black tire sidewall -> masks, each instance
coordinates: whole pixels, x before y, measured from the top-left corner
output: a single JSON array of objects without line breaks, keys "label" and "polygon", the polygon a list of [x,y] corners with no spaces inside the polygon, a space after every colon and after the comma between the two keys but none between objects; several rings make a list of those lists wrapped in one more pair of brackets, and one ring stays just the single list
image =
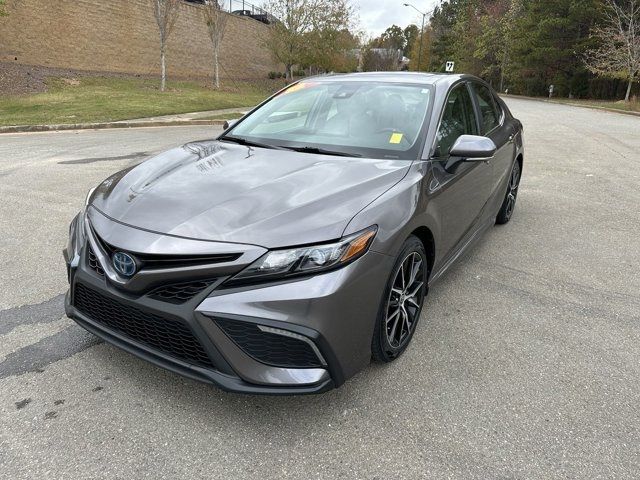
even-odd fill
[{"label": "black tire sidewall", "polygon": [[[397,257],[386,284],[377,317],[372,342],[372,355],[375,360],[383,362],[389,362],[394,360],[402,355],[410,343],[418,325],[426,296],[428,292],[427,279],[428,281],[428,263],[425,248],[421,241],[416,237],[411,235],[404,243]],[[408,338],[403,345],[398,348],[392,347],[388,342],[386,331],[386,309],[387,303],[394,280],[402,262],[407,256],[414,252],[418,253],[421,257],[425,265],[424,272],[424,278],[425,290],[421,304],[414,324]]]},{"label": "black tire sidewall", "polygon": [[508,223],[512,216],[515,209],[515,205],[510,215],[507,215],[508,197],[510,192],[511,182],[511,177],[512,179],[514,169],[518,168],[518,183],[519,185],[521,174],[521,169],[519,161],[516,159],[513,166],[509,173],[509,179],[506,192],[500,209],[496,218],[496,224],[504,224]]}]

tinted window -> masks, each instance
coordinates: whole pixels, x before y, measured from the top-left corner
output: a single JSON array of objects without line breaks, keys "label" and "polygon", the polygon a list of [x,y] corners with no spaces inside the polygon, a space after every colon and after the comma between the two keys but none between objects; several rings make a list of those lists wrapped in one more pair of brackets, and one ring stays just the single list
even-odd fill
[{"label": "tinted window", "polygon": [[471,98],[466,85],[461,85],[453,89],[448,97],[444,110],[440,126],[438,130],[437,139],[436,156],[443,156],[448,154],[456,140],[462,135],[466,134],[473,135],[477,135],[477,126]]},{"label": "tinted window", "polygon": [[228,133],[232,136],[278,146],[308,146],[355,154],[372,158],[390,158],[415,159],[419,153],[420,140],[424,131],[424,123],[431,99],[432,87],[427,85],[409,85],[374,82],[340,81],[318,81],[314,79],[301,82],[282,92],[242,121]]},{"label": "tinted window", "polygon": [[473,86],[479,106],[482,117],[481,120],[482,134],[485,134],[489,132],[499,125],[501,116],[500,111],[494,99],[493,95],[489,89],[483,85],[474,83]]}]

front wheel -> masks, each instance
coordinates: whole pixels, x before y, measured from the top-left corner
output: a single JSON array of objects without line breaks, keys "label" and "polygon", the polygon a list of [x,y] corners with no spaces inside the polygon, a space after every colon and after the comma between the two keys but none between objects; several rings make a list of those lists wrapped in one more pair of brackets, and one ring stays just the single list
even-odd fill
[{"label": "front wheel", "polygon": [[421,241],[416,236],[410,236],[405,242],[397,259],[387,284],[374,331],[372,342],[372,355],[375,360],[383,362],[389,362],[399,357],[406,349],[412,338],[419,320],[424,300],[427,290],[427,260],[425,250]]},{"label": "front wheel", "polygon": [[512,168],[507,191],[501,208],[496,218],[496,224],[506,224],[510,219],[515,208],[521,175],[521,169],[519,161],[516,160]]}]

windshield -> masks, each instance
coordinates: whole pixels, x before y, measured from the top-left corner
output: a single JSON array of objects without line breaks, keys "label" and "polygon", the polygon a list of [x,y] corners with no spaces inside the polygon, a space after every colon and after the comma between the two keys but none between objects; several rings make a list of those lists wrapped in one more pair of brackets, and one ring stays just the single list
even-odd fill
[{"label": "windshield", "polygon": [[427,85],[412,85],[391,83],[322,81],[309,80],[301,82],[280,93],[231,129],[221,139],[250,142],[256,145],[288,148],[309,153],[343,154],[373,158],[414,159],[418,157],[424,130],[423,126],[432,96],[432,87]]}]

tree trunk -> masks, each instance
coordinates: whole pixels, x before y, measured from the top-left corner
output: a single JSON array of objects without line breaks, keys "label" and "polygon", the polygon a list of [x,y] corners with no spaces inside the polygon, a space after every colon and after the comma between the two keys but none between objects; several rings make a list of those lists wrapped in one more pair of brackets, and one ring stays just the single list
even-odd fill
[{"label": "tree trunk", "polygon": [[166,87],[166,58],[165,49],[163,46],[161,49],[161,91],[164,92]]},{"label": "tree trunk", "polygon": [[214,80],[215,88],[218,89],[220,88],[219,69],[219,59],[218,48],[214,48]]},{"label": "tree trunk", "polygon": [[285,78],[288,80],[293,80],[292,73],[292,65],[288,64],[286,65]]},{"label": "tree trunk", "polygon": [[625,97],[625,102],[629,102],[630,101],[630,97],[632,86],[634,79],[634,77],[630,75],[629,79]]}]

